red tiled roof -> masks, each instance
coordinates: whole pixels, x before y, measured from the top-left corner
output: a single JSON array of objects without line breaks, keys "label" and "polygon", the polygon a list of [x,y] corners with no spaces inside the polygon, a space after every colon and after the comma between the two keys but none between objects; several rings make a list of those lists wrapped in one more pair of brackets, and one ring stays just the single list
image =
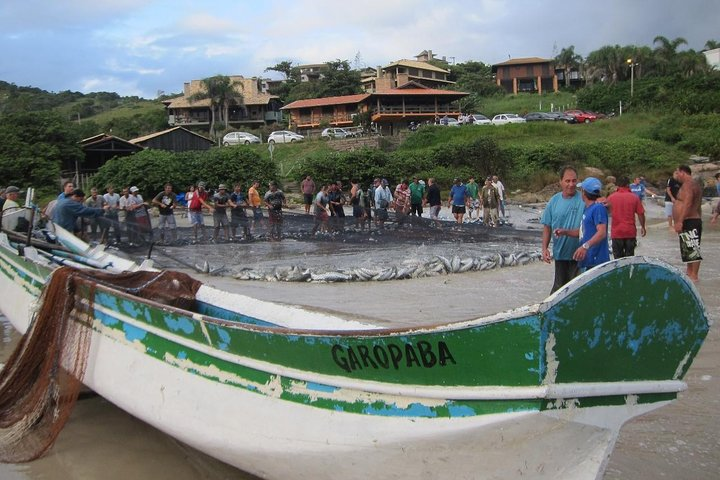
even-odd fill
[{"label": "red tiled roof", "polygon": [[398,88],[380,92],[361,94],[320,98],[314,99],[298,100],[282,107],[282,110],[286,110],[346,104],[356,104],[361,102],[372,96],[403,96],[413,95],[430,96],[465,96],[469,93],[455,91],[426,88]]},{"label": "red tiled roof", "polygon": [[507,61],[492,65],[492,67],[502,66],[523,64],[546,63],[554,61],[550,59],[546,59],[538,57],[528,57],[526,58],[516,58],[508,60]]},{"label": "red tiled roof", "polygon": [[282,110],[303,108],[327,106],[329,105],[352,104],[360,103],[371,95],[366,93],[367,94],[360,94],[340,96],[329,97],[312,99],[298,100],[282,107]]},{"label": "red tiled roof", "polygon": [[449,96],[468,95],[468,93],[456,91],[426,88],[397,88],[395,89],[372,93],[375,95],[379,96],[396,95],[419,95],[432,96],[430,95]]}]

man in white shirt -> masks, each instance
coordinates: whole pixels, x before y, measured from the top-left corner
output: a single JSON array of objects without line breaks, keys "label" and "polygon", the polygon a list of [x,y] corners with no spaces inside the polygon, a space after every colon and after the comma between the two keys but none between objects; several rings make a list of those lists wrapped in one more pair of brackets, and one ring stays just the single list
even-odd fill
[{"label": "man in white shirt", "polygon": [[102,196],[109,208],[106,212],[104,226],[101,237],[101,243],[106,243],[109,232],[109,230],[112,226],[115,238],[115,243],[119,244],[121,241],[121,232],[119,220],[120,204],[120,195],[115,192],[113,185],[108,185],[106,189],[107,193]]},{"label": "man in white shirt", "polygon": [[500,200],[499,205],[500,213],[503,219],[505,216],[505,188],[503,184],[499,179],[497,175],[492,176],[492,184],[498,192]]}]

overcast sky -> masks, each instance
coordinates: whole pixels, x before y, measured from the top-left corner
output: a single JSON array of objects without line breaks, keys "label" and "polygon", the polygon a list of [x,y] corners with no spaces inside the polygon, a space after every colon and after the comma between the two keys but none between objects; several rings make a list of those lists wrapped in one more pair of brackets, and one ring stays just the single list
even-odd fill
[{"label": "overcast sky", "polygon": [[55,92],[66,90],[85,92],[108,91],[154,99],[159,92],[180,93],[184,82],[217,74],[279,77],[263,70],[287,59],[295,64],[347,60],[355,67],[384,65],[403,58],[411,59],[426,48],[451,62],[480,61],[491,64],[517,57],[553,57],[563,48],[574,44],[576,53],[583,56],[605,45],[651,45],[656,36],[687,39],[689,48],[701,50],[708,39],[720,40],[720,0],[550,0],[432,0],[292,1],[268,0],[252,2],[235,0],[2,0],[0,4],[0,80]]}]

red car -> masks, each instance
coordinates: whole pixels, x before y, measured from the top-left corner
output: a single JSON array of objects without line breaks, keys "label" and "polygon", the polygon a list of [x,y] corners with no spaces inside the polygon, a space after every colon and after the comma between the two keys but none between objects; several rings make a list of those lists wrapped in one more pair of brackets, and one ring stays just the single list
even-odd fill
[{"label": "red car", "polygon": [[595,121],[598,117],[593,113],[580,110],[566,110],[564,113],[567,115],[573,116],[576,119],[577,123],[590,123]]}]

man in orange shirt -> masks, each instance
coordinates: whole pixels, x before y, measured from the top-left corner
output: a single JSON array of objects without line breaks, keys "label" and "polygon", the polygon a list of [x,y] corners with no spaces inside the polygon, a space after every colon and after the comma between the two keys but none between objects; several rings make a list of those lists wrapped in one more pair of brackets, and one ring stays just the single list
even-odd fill
[{"label": "man in orange shirt", "polygon": [[262,201],[258,189],[261,183],[256,179],[252,184],[248,191],[248,203],[252,209],[253,213],[253,232],[258,225],[259,225],[263,218],[263,215],[261,207]]}]

